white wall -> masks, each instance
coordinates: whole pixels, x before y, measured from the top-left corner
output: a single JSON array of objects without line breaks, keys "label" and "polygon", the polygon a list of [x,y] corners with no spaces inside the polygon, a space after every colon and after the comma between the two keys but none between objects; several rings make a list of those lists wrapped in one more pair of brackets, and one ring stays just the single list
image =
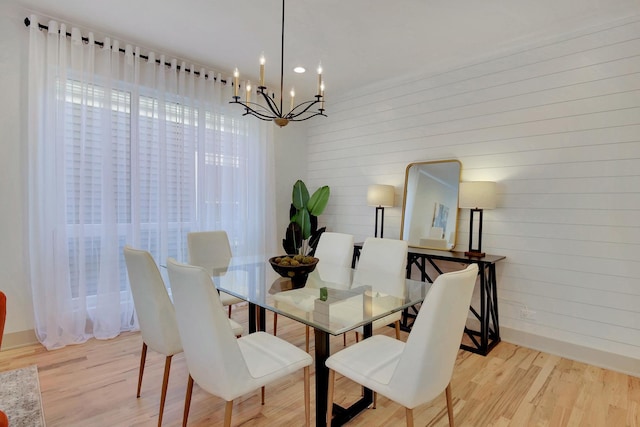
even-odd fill
[{"label": "white wall", "polygon": [[[483,251],[508,257],[498,267],[500,321],[512,341],[535,345],[533,337],[546,339],[548,343],[567,343],[612,356],[609,360],[587,360],[629,371],[611,359],[640,357],[640,16],[545,41],[504,55],[429,76],[392,80],[353,92],[328,108],[329,120],[310,124],[308,184],[329,184],[335,191],[324,220],[336,231],[355,233],[358,241],[373,234],[374,211],[365,204],[366,188],[371,182],[396,185],[397,207],[402,205],[405,166],[410,162],[444,159],[460,159],[463,179],[498,181],[499,208],[485,212]],[[401,207],[387,209],[385,237],[399,237]],[[468,237],[469,210],[463,210],[459,219],[458,249],[464,250]],[[535,312],[535,319],[523,320],[519,315],[524,305]],[[640,363],[635,363],[635,374],[640,374]]]},{"label": "white wall", "polygon": [[[33,313],[30,290],[28,284],[28,267],[25,256],[26,252],[26,201],[24,197],[26,185],[23,174],[26,144],[26,118],[20,113],[26,109],[26,83],[27,47],[27,38],[28,32],[22,22],[26,15],[20,10],[6,3],[0,3],[0,77],[0,91],[3,101],[0,105],[0,173],[2,177],[0,181],[0,258],[0,289],[7,295],[8,313],[5,329],[5,335],[20,331],[28,331],[33,329]],[[3,339],[3,349],[12,344],[11,335]]]}]

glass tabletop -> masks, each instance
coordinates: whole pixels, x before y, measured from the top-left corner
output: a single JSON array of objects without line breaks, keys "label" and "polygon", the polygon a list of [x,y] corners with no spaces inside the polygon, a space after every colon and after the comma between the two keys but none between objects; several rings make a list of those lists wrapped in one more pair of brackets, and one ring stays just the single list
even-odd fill
[{"label": "glass tabletop", "polygon": [[430,287],[430,283],[401,278],[385,277],[379,273],[369,274],[365,271],[357,272],[353,269],[319,262],[313,272],[309,273],[308,279],[303,287],[295,288],[290,278],[282,277],[273,270],[266,257],[260,256],[251,257],[233,257],[228,265],[212,267],[212,276],[215,284],[218,289],[269,310],[334,335],[341,334],[377,320],[423,301]]}]

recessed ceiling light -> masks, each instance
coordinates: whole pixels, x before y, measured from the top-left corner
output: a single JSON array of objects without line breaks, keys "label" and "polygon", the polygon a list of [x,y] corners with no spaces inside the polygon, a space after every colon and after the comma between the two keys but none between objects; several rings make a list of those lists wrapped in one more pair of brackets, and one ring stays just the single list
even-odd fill
[{"label": "recessed ceiling light", "polygon": [[300,66],[298,66],[294,68],[293,71],[297,73],[304,73],[306,71],[304,67]]}]

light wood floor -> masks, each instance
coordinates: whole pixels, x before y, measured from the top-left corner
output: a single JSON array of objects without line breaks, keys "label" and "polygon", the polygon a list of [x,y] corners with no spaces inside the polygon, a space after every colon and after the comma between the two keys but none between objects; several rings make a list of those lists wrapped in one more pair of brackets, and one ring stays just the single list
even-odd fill
[{"label": "light wood floor", "polygon": [[[452,389],[456,426],[640,426],[640,379],[509,344],[501,342],[486,358],[460,350],[452,381]],[[0,352],[0,372],[37,363],[47,427],[64,426],[155,426],[157,421],[164,357],[149,350],[140,399],[135,398],[141,342],[140,333],[127,333],[108,341],[91,340],[87,343],[49,352],[37,345]],[[304,421],[302,374],[287,378],[267,387],[266,404],[261,407],[258,392],[237,399],[233,404],[233,426],[302,426]],[[180,426],[187,380],[186,364],[182,355],[176,355],[173,360],[163,426]],[[225,403],[200,389],[195,385],[189,420],[189,426],[221,426]],[[391,426],[404,424],[404,409],[380,395],[377,409],[368,409],[350,422],[350,426]],[[443,395],[429,404],[415,408],[414,413],[417,426],[448,426],[445,400]],[[304,327],[281,316],[278,323],[278,335],[304,349]],[[343,378],[337,378],[335,397],[338,402],[355,401],[360,395],[359,387]],[[234,310],[232,317],[246,326],[247,310],[242,306]],[[330,343],[334,352],[342,348],[342,337],[334,337]],[[393,328],[389,328],[382,333],[394,334]],[[312,406],[315,401],[312,381]],[[348,345],[355,338],[350,333]]]}]

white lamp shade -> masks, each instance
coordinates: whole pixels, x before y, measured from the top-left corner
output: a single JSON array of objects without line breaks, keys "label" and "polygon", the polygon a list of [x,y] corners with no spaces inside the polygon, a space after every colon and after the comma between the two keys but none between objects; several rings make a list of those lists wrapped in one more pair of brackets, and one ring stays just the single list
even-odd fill
[{"label": "white lamp shade", "polygon": [[375,206],[390,207],[394,206],[394,200],[395,190],[394,186],[388,185],[384,185],[377,184],[368,186],[367,199],[367,204],[370,206]]},{"label": "white lamp shade", "polygon": [[487,181],[471,181],[469,182],[461,182],[459,189],[459,207],[462,208],[494,209],[496,205],[496,183]]}]

